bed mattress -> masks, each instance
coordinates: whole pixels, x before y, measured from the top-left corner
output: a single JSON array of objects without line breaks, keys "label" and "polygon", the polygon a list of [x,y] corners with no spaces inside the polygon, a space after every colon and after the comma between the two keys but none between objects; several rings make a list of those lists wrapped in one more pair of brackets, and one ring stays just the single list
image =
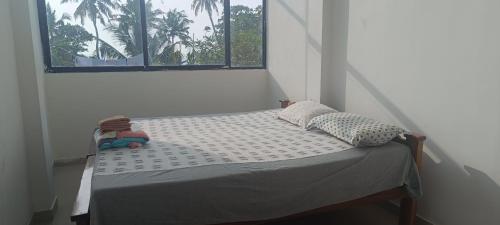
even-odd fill
[{"label": "bed mattress", "polygon": [[277,118],[275,110],[225,115],[209,115],[205,116],[138,119],[134,120],[134,127],[139,127],[151,136],[151,141],[142,148],[132,150],[125,148],[108,150],[99,152],[95,175],[109,175],[125,173],[151,171],[164,171],[220,164],[267,162],[298,159],[338,152],[353,148],[354,147],[338,139],[332,138],[328,134],[306,131]]},{"label": "bed mattress", "polygon": [[151,143],[140,149],[120,149],[98,152],[92,181],[91,220],[94,225],[147,225],[160,224],[193,225],[212,224],[270,219],[289,215],[362,197],[385,190],[405,185],[416,198],[421,195],[419,177],[410,150],[406,146],[393,142],[380,147],[356,148],[320,131],[305,131],[276,117],[278,110],[269,110],[256,112],[197,116],[138,119],[133,121],[151,135]]}]

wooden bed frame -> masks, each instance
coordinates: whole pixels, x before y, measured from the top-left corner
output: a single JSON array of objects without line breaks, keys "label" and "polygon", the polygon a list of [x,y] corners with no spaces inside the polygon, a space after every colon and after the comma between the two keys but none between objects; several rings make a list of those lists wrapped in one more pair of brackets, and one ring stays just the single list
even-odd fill
[{"label": "wooden bed frame", "polygon": [[[384,191],[365,197],[320,208],[292,215],[280,218],[262,221],[247,221],[234,223],[220,224],[218,225],[247,225],[262,224],[293,219],[305,216],[329,212],[340,209],[373,203],[383,202],[391,200],[400,200],[400,206],[399,225],[415,225],[416,219],[417,202],[407,194],[404,187],[396,188]],[[90,216],[89,209],[91,193],[91,183],[95,158],[95,144],[92,142],[84,171],[82,176],[79,190],[75,200],[70,220],[78,225],[90,225]],[[408,134],[403,138],[396,138],[394,141],[407,145],[411,150],[418,169],[420,172],[422,165],[423,144],[426,138],[425,136],[416,134]],[[282,109],[294,103],[287,101],[281,101]]]}]

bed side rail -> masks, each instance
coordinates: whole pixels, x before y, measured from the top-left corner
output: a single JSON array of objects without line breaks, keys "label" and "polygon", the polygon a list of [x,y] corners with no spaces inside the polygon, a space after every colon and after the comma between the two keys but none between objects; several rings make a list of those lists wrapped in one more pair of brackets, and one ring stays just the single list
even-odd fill
[{"label": "bed side rail", "polygon": [[95,156],[91,155],[87,159],[86,165],[81,179],[80,185],[71,215],[71,221],[76,223],[78,225],[90,225],[90,217],[89,210],[91,194],[91,183],[94,166]]}]

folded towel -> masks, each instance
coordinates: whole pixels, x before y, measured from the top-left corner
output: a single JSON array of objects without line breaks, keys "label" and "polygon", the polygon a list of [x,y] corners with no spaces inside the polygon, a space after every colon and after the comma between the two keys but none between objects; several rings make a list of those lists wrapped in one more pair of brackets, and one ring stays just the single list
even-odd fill
[{"label": "folded towel", "polygon": [[133,142],[129,143],[128,147],[131,149],[135,149],[143,146],[143,144],[136,142]]},{"label": "folded towel", "polygon": [[97,147],[101,150],[105,150],[115,148],[123,148],[128,147],[133,143],[137,143],[132,145],[136,146],[138,144],[139,144],[143,145],[147,143],[147,142],[148,141],[143,138],[123,138],[121,139],[112,139],[104,141]]},{"label": "folded towel", "polygon": [[107,139],[101,140],[97,143],[97,147],[99,150],[103,150],[112,148],[113,146],[114,139],[115,140],[117,139],[113,138],[111,139]]},{"label": "folded towel", "polygon": [[119,139],[124,138],[143,138],[148,141],[149,141],[149,137],[148,136],[145,132],[141,130],[135,130],[137,131],[130,130],[132,131],[125,131],[117,132],[116,137],[117,138]]},{"label": "folded towel", "polygon": [[119,115],[121,116],[115,116],[104,119],[98,122],[99,127],[101,131],[101,133],[104,133],[112,131],[127,131],[131,129],[130,119],[124,116]]},{"label": "folded towel", "polygon": [[101,134],[107,133],[109,132],[113,132],[130,131],[131,129],[131,127],[129,126],[125,127],[101,127],[100,130]]},{"label": "folded towel", "polygon": [[129,118],[122,115],[118,115],[116,116],[108,117],[108,118],[101,120],[98,123],[99,126],[102,126],[108,124],[114,124],[129,123],[130,121],[130,119]]},{"label": "folded towel", "polygon": [[[97,135],[97,138],[100,139],[117,138],[117,133],[119,132],[115,131],[107,132],[103,132],[99,130],[98,131],[100,132],[96,132],[94,135],[98,134]],[[95,135],[94,137],[96,137]]]},{"label": "folded towel", "polygon": [[140,126],[131,122],[129,131],[118,131],[104,132],[100,129],[96,129],[94,134],[94,138],[96,142],[97,149],[104,150],[114,148],[123,148],[127,147],[132,148],[136,148],[140,147],[148,142],[149,138],[147,134],[143,131],[142,131]]},{"label": "folded towel", "polygon": [[107,142],[112,142],[116,137],[117,132],[116,131],[108,132],[103,132],[99,129],[95,129],[97,130],[94,133],[94,139],[98,148],[104,143]]}]

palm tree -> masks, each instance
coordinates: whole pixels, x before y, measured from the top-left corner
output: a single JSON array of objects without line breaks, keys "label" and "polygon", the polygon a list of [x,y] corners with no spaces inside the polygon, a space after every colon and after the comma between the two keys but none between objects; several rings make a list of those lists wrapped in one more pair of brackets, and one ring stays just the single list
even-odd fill
[{"label": "palm tree", "polygon": [[46,7],[47,11],[47,23],[52,65],[59,66],[74,66],[74,60],[76,56],[83,57],[83,53],[87,51],[87,43],[93,40],[94,37],[79,25],[73,25],[66,22],[70,20],[70,15],[64,14],[58,20],[56,17],[56,11],[51,8],[50,4],[47,3]]},{"label": "palm tree", "polygon": [[74,13],[75,20],[79,18],[82,25],[84,25],[85,18],[89,18],[93,24],[95,30],[96,44],[96,55],[97,59],[100,59],[99,42],[100,42],[99,33],[97,25],[98,19],[101,24],[105,25],[107,19],[109,22],[109,18],[111,18],[113,13],[112,10],[116,8],[116,4],[110,0],[61,0],[61,3],[74,2],[80,2],[80,3]]},{"label": "palm tree", "polygon": [[57,27],[65,24],[65,21],[70,20],[70,16],[67,14],[63,14],[60,19],[57,19],[56,16],[56,11],[52,9],[51,5],[48,3],[46,4],[47,20],[47,25],[49,29],[48,31],[49,37],[49,39],[53,39],[56,34],[57,28]]},{"label": "palm tree", "polygon": [[[125,53],[132,57],[143,53],[142,44],[142,30],[140,6],[140,0],[126,0],[125,4],[120,4],[117,8],[122,12],[118,15],[112,21],[117,23],[112,23],[106,28],[113,33],[114,38],[124,46]],[[153,10],[151,0],[148,0],[145,5],[147,22],[147,28],[155,27],[160,21],[159,16],[164,13],[160,10]],[[152,36],[148,33],[149,40]]]},{"label": "palm tree", "polygon": [[[153,47],[151,51],[153,54],[153,58],[160,63],[174,63],[179,64],[181,63],[182,55],[180,48],[184,45],[190,45],[189,26],[193,21],[188,18],[184,11],[178,11],[174,9],[166,13],[155,26],[156,33],[150,38],[150,47]],[[177,51],[174,47],[179,44],[179,48]]]},{"label": "palm tree", "polygon": [[161,19],[160,25],[163,29],[158,30],[164,33],[165,37],[167,37],[170,43],[170,44],[174,44],[177,37],[182,43],[186,43],[190,38],[189,33],[189,25],[194,22],[188,18],[184,11],[178,11],[174,9],[167,12],[165,16]]},{"label": "palm tree", "polygon": [[207,12],[210,20],[213,32],[216,36],[218,36],[216,28],[213,19],[213,13],[214,11],[218,13],[218,8],[217,3],[221,2],[222,4],[223,0],[193,0],[192,4],[192,8],[195,12],[196,17],[200,12],[205,11]]}]

